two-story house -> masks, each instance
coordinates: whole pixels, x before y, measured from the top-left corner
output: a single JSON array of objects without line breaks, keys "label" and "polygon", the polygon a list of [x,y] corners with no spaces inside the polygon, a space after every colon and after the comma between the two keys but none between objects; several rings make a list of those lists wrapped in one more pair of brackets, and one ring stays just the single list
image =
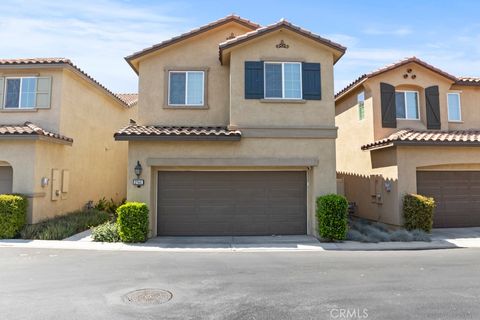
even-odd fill
[{"label": "two-story house", "polygon": [[[333,64],[346,52],[344,47],[284,21],[263,27],[236,16],[229,16],[129,56],[125,59],[139,76],[138,122],[115,133],[116,140],[127,140],[129,145],[128,184],[127,199],[145,202],[150,206],[151,235],[260,235],[315,234],[315,200],[318,195],[336,192],[335,154],[335,139],[337,135],[334,118]],[[133,185],[133,180],[138,177],[144,181],[144,185]]]},{"label": "two-story house", "polygon": [[28,223],[34,223],[58,215],[83,208],[88,201],[95,201],[102,197],[119,201],[126,195],[127,143],[115,143],[112,134],[118,127],[128,124],[130,117],[134,117],[136,95],[115,95],[73,64],[70,60],[61,58],[39,58],[35,59],[24,59],[0,60],[0,193],[18,193],[26,195],[29,199]]},{"label": "two-story house", "polygon": [[337,143],[337,168],[339,178],[343,180],[345,194],[350,201],[355,202],[357,214],[363,217],[395,225],[403,225],[402,200],[405,193],[416,193],[434,197],[437,204],[434,215],[434,227],[453,227],[480,226],[480,114],[480,78],[457,78],[416,58],[412,57],[360,77],[336,95],[336,122],[339,128]]}]

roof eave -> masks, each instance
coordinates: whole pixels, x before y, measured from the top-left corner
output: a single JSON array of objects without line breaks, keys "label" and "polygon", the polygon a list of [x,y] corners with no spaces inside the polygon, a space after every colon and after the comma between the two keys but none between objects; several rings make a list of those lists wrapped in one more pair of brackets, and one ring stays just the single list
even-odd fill
[{"label": "roof eave", "polygon": [[346,53],[347,48],[338,44],[334,44],[334,43],[326,39],[324,39],[319,36],[312,35],[297,29],[293,27],[289,24],[284,23],[280,23],[270,28],[267,27],[266,29],[260,31],[256,34],[246,37],[237,41],[224,43],[219,45],[219,55],[220,61],[223,65],[223,51],[234,47],[240,44],[242,44],[258,38],[259,37],[269,34],[278,30],[284,28],[305,37],[317,42],[328,47],[339,54],[338,58],[334,59],[334,64]]},{"label": "roof eave", "polygon": [[381,144],[376,146],[362,147],[362,151],[369,151],[382,149],[391,147],[402,146],[428,147],[434,146],[435,147],[446,147],[444,146],[453,147],[480,147],[480,141],[395,141],[384,144]]},{"label": "roof eave", "polygon": [[113,138],[117,141],[241,141],[241,135],[221,135],[217,136],[191,135],[135,135],[115,134]]},{"label": "roof eave", "polygon": [[0,136],[0,140],[30,140],[35,141],[37,140],[49,142],[66,145],[71,146],[73,143],[73,139],[69,140],[58,138],[46,136],[35,134],[1,134]]},{"label": "roof eave", "polygon": [[138,75],[138,69],[133,65],[132,61],[133,61],[151,53],[162,49],[182,41],[189,39],[198,35],[229,23],[234,22],[252,30],[260,28],[261,26],[255,23],[249,23],[245,20],[241,18],[237,17],[238,18],[227,18],[221,21],[216,24],[209,25],[199,28],[199,29],[181,36],[170,39],[146,49],[137,52],[125,57],[125,59]]}]

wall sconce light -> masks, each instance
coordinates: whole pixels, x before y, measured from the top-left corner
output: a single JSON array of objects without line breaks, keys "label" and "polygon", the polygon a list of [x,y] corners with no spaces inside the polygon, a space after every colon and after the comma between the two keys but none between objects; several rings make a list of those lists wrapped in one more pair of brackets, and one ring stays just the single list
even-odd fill
[{"label": "wall sconce light", "polygon": [[142,172],[143,169],[139,161],[137,161],[137,164],[134,169],[135,173],[137,175],[137,179],[138,177],[139,179]]},{"label": "wall sconce light", "polygon": [[391,181],[385,181],[385,188],[386,192],[391,192],[392,188],[392,184]]},{"label": "wall sconce light", "polygon": [[49,182],[49,178],[45,177],[42,177],[41,180],[41,187],[43,188],[47,186]]}]

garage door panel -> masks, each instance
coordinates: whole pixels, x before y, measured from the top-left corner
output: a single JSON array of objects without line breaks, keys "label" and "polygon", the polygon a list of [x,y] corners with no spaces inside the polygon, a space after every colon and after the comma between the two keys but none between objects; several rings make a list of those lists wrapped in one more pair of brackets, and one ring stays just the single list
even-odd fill
[{"label": "garage door panel", "polygon": [[[229,172],[221,171],[199,172],[159,172],[158,179],[158,219],[157,234],[162,235],[261,235],[284,234],[306,234],[306,172],[270,172],[266,171],[252,172]],[[178,196],[185,190],[186,196]]]},{"label": "garage door panel", "polygon": [[424,172],[420,171],[417,174],[417,193],[435,198],[436,206],[434,214],[434,227],[467,227],[480,226],[480,172],[476,171],[428,171]]}]

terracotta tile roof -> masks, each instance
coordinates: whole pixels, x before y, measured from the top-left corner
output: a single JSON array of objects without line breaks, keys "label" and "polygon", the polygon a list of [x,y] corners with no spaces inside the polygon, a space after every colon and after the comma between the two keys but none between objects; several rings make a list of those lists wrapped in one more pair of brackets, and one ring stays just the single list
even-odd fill
[{"label": "terracotta tile roof", "polygon": [[170,140],[240,140],[241,136],[241,132],[238,130],[230,130],[226,127],[192,127],[170,126],[141,126],[134,124],[135,125],[130,125],[118,131],[114,136],[116,140],[135,140],[139,139],[141,140],[145,139]]},{"label": "terracotta tile roof", "polygon": [[409,63],[414,62],[453,81],[453,82],[457,82],[458,78],[427,63],[423,61],[416,57],[409,57],[383,67],[377,70],[371,72],[367,74],[363,74],[340,91],[336,93],[335,98],[337,99],[342,96],[346,93],[355,88],[369,78],[371,78],[378,75],[399,67]]},{"label": "terracotta tile roof", "polygon": [[126,104],[130,107],[135,105],[138,101],[138,94],[136,93],[117,93],[116,96],[120,99]]},{"label": "terracotta tile roof", "polygon": [[89,81],[95,85],[99,87],[115,100],[119,102],[126,107],[131,107],[122,100],[115,94],[76,65],[69,59],[65,58],[49,58],[30,58],[8,59],[0,59],[0,66],[5,66],[28,65],[66,65],[71,67],[78,72],[83,76]]},{"label": "terracotta tile roof", "polygon": [[0,137],[11,136],[34,136],[50,138],[72,143],[73,139],[62,135],[45,130],[34,124],[30,122],[26,122],[22,125],[0,125]]},{"label": "terracotta tile roof", "polygon": [[467,85],[480,86],[480,77],[471,77],[461,76],[463,77],[459,77],[457,82],[456,83],[456,84],[463,85]]},{"label": "terracotta tile roof", "polygon": [[135,72],[138,70],[132,65],[131,60],[136,59],[144,55],[157,50],[168,46],[178,42],[195,36],[199,34],[207,31],[222,25],[233,21],[251,29],[256,29],[262,26],[251,21],[232,14],[207,24],[191,30],[178,36],[176,36],[170,39],[166,40],[125,57],[125,60],[131,65]]},{"label": "terracotta tile roof", "polygon": [[301,28],[289,22],[282,18],[279,22],[263,27],[254,30],[223,42],[219,44],[220,52],[220,58],[223,50],[244,42],[256,37],[276,30],[282,28],[286,28],[302,35],[332,48],[341,52],[341,55],[337,59],[337,60],[343,55],[346,50],[346,47],[313,33],[310,31]]},{"label": "terracotta tile roof", "polygon": [[475,129],[454,131],[425,131],[419,130],[405,129],[394,133],[384,139],[379,140],[361,147],[362,150],[367,150],[398,145],[437,145],[441,146],[447,145],[451,146],[480,145],[480,130]]}]

